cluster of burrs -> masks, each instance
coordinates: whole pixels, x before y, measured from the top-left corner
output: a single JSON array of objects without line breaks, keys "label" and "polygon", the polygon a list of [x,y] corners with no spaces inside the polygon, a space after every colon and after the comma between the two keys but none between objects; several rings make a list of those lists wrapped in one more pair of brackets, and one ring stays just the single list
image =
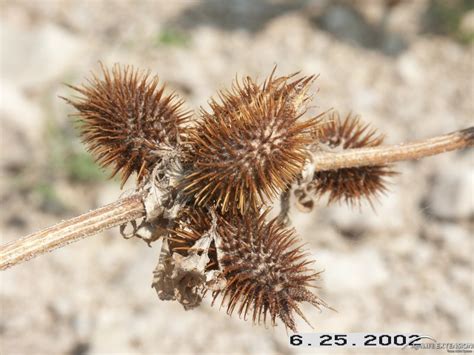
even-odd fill
[{"label": "cluster of burrs", "polygon": [[187,309],[195,307],[207,293],[211,293],[214,304],[218,299],[229,315],[235,311],[245,318],[251,316],[254,323],[276,325],[277,317],[291,330],[296,331],[294,313],[307,321],[300,307],[304,301],[318,308],[326,305],[312,290],[319,275],[286,218],[269,218],[271,202],[291,191],[302,206],[312,207],[313,200],[327,194],[330,202],[343,201],[352,205],[364,198],[370,200],[384,189],[384,177],[394,174],[388,166],[374,166],[322,171],[313,170],[310,176],[304,175],[305,167],[310,164],[312,151],[379,146],[383,138],[350,114],[342,121],[335,111],[312,117],[305,117],[311,98],[309,90],[316,77],[275,76],[275,69],[261,85],[248,77],[235,81],[231,89],[219,92],[217,99],[210,99],[208,110],[202,109],[194,115],[182,110],[183,102],[174,94],[166,94],[157,77],[130,67],[115,65],[110,71],[102,66],[102,78],[93,75],[84,86],[73,87],[81,96],[66,100],[77,109],[81,135],[86,146],[102,167],[112,167],[113,175],[121,174],[122,186],[134,172],[137,177],[137,191],[143,192],[147,216],[140,226],[134,223],[133,235],[140,236],[140,230],[147,242],[162,240],[161,253],[153,284],[161,299],[177,300]]}]

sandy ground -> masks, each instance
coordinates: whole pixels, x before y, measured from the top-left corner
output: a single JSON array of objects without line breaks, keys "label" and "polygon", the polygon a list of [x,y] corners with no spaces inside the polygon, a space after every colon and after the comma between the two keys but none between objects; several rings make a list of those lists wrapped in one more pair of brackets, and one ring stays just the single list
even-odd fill
[{"label": "sandy ground", "polygon": [[[465,128],[473,123],[473,46],[423,31],[421,20],[429,1],[402,2],[384,19],[382,2],[364,1],[354,10],[347,1],[333,6],[327,1],[238,1],[224,2],[170,1],[139,2],[125,1],[2,1],[0,25],[1,72],[0,77],[0,176],[0,232],[3,243],[115,200],[122,194],[116,181],[109,182],[85,161],[76,169],[69,162],[86,155],[74,133],[70,108],[57,96],[73,94],[63,83],[79,84],[101,61],[108,65],[118,62],[152,70],[187,100],[189,109],[199,109],[219,89],[228,87],[236,75],[251,75],[263,80],[277,63],[279,73],[321,74],[315,85],[314,113],[334,107],[343,112],[354,111],[387,135],[386,143],[399,143]],[[422,333],[436,338],[440,342],[473,341],[474,169],[472,149],[396,165],[399,175],[391,179],[390,191],[376,203],[375,213],[368,205],[356,211],[344,206],[326,207],[322,200],[312,213],[304,214],[292,209],[293,226],[310,247],[322,276],[319,295],[337,311],[304,309],[317,332],[359,332]],[[159,301],[150,285],[159,250],[147,247],[141,240],[124,240],[114,229],[0,273],[0,350],[1,354],[210,353],[259,354],[287,354],[316,351],[289,347],[287,333],[281,325],[273,329],[255,326],[210,305],[209,300],[196,310],[186,311],[177,303]],[[335,350],[336,354],[370,352],[362,350]],[[314,331],[303,322],[299,323],[300,332]]]}]

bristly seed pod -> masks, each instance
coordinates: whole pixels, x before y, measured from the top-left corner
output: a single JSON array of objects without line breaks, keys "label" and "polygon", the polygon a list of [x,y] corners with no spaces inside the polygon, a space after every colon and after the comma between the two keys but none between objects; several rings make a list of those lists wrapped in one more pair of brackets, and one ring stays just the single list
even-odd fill
[{"label": "bristly seed pod", "polygon": [[223,213],[240,211],[242,214],[250,208],[256,210],[268,199],[272,198],[291,183],[301,171],[307,157],[306,145],[311,142],[311,137],[319,126],[318,116],[304,121],[302,117],[310,97],[307,93],[309,87],[315,78],[311,76],[291,81],[293,75],[273,79],[273,72],[263,85],[257,85],[248,77],[240,83],[236,80],[231,91],[220,92],[220,103],[214,100],[210,102],[211,112],[202,111],[201,119],[190,132],[188,139],[190,149],[188,160],[191,166],[190,171],[183,179],[182,188],[187,194],[193,196],[195,203],[200,206],[217,206]]},{"label": "bristly seed pod", "polygon": [[[372,198],[386,191],[386,177],[396,174],[389,165],[381,165],[379,166],[371,166],[337,169],[339,170],[319,171],[315,172],[312,181],[307,188],[308,191],[318,197],[323,195],[329,193],[328,203],[339,201],[343,201],[352,206],[359,204],[361,199],[366,198],[372,205]],[[341,150],[368,147],[375,147],[381,145],[384,139],[383,135],[379,135],[375,129],[371,129],[368,124],[364,125],[357,116],[349,114],[342,120],[337,112],[331,112],[329,121],[322,129],[318,138],[320,146],[325,147],[329,150]]]},{"label": "bristly seed pod", "polygon": [[189,116],[180,109],[184,101],[177,98],[175,94],[164,95],[164,86],[160,87],[158,77],[150,77],[150,72],[141,72],[129,66],[121,66],[117,64],[110,71],[102,66],[103,79],[99,79],[94,73],[85,85],[79,87],[69,86],[83,96],[74,100],[65,99],[80,112],[76,115],[81,123],[80,129],[82,138],[86,146],[102,167],[112,166],[113,170],[112,176],[120,172],[123,185],[132,173],[136,173],[138,183],[148,176],[156,163],[160,161],[163,151],[176,148],[180,141],[182,134],[182,126]]},{"label": "bristly seed pod", "polygon": [[[305,260],[306,255],[298,243],[293,230],[288,229],[277,219],[266,221],[267,211],[256,218],[252,215],[216,215],[216,224],[217,246],[213,241],[208,251],[209,262],[205,270],[220,270],[227,284],[222,290],[213,292],[213,304],[222,295],[221,305],[226,305],[229,316],[237,307],[239,315],[245,318],[251,314],[254,323],[266,324],[268,319],[274,327],[279,317],[287,327],[296,332],[294,313],[298,314],[308,323],[299,306],[300,302],[307,302],[318,308],[327,305],[308,289],[315,286],[314,283],[320,275],[308,266],[313,262]],[[198,240],[211,229],[212,220],[207,210],[185,208],[180,216],[176,226],[171,230],[168,242],[172,252],[186,256]],[[204,295],[208,290],[204,287],[200,292]]]},{"label": "bristly seed pod", "polygon": [[220,239],[218,247],[220,257],[219,263],[227,284],[224,290],[213,292],[214,301],[222,294],[222,305],[226,304],[229,316],[236,309],[240,316],[246,317],[250,314],[254,323],[266,325],[268,317],[272,325],[276,326],[276,317],[280,318],[286,327],[296,332],[294,313],[298,314],[309,324],[300,308],[300,303],[307,302],[318,308],[326,304],[308,289],[315,286],[314,282],[320,274],[307,266],[313,262],[305,260],[306,255],[298,243],[293,230],[286,229],[283,224],[276,219],[266,222],[266,212],[257,217],[247,214],[242,217],[233,218],[231,222],[221,219],[217,229]]}]

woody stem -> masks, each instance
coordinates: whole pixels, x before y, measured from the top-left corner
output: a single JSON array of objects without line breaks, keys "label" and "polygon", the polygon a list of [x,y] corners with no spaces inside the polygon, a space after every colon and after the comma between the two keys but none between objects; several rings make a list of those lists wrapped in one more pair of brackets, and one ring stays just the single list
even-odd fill
[{"label": "woody stem", "polygon": [[141,195],[135,195],[118,201],[79,216],[59,223],[42,231],[36,232],[21,238],[4,244],[0,246],[0,270],[4,270],[15,265],[33,258],[37,256],[85,238],[99,233],[103,231],[136,219],[142,217],[145,211]]},{"label": "woody stem", "polygon": [[316,171],[321,171],[334,170],[343,168],[367,166],[379,165],[383,165],[405,160],[413,160],[463,148],[472,147],[474,144],[474,126],[466,129],[435,137],[409,143],[404,143],[396,145],[354,149],[335,153],[323,152],[317,152],[313,153],[313,163]]}]

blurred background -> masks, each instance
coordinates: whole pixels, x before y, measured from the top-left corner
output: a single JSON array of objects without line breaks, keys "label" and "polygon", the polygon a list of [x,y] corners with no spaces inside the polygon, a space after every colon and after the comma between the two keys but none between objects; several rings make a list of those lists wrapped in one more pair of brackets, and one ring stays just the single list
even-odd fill
[{"label": "blurred background", "polygon": [[[228,88],[235,76],[250,75],[263,81],[276,63],[278,74],[319,74],[311,110],[314,114],[330,108],[357,113],[387,135],[386,143],[393,144],[445,133],[473,125],[473,83],[474,5],[472,0],[360,1],[296,0],[122,1],[0,0],[0,203],[0,234],[3,243],[116,200],[122,192],[117,181],[109,181],[84,150],[74,130],[71,108],[58,97],[74,95],[63,83],[78,85],[93,71],[99,71],[98,60],[108,65],[118,62],[150,70],[186,99],[188,108],[198,110],[219,89]],[[391,178],[390,191],[375,204],[375,212],[368,205],[355,210],[342,206],[325,207],[324,200],[308,215],[292,210],[292,222],[314,256],[318,270],[324,270],[318,293],[336,311],[303,308],[317,332],[414,332],[432,336],[440,342],[473,341],[473,285],[474,168],[472,149],[396,165],[400,175]],[[150,286],[159,251],[138,240],[123,240],[115,229],[15,267],[0,274],[0,350],[1,354],[177,353],[289,354],[299,352],[287,346],[287,334],[281,325],[274,329],[255,326],[204,302],[200,308],[187,312],[177,303],[160,301]],[[301,333],[313,331],[303,322],[298,322]]]}]

